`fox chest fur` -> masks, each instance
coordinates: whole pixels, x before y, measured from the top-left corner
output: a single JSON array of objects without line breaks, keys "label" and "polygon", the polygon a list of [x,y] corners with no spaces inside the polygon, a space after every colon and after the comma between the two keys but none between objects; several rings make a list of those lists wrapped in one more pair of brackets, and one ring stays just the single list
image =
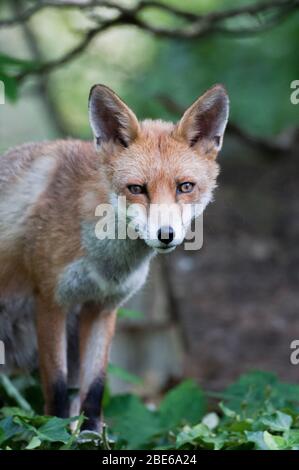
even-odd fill
[{"label": "fox chest fur", "polygon": [[81,230],[82,243],[85,250],[85,256],[79,258],[68,264],[58,278],[55,295],[58,304],[67,307],[76,304],[83,304],[90,301],[105,305],[105,308],[114,308],[128,299],[145,283],[149,268],[150,261],[154,253],[140,240],[132,240],[128,239],[118,240],[97,240],[95,233],[95,227],[93,223],[84,223]]}]

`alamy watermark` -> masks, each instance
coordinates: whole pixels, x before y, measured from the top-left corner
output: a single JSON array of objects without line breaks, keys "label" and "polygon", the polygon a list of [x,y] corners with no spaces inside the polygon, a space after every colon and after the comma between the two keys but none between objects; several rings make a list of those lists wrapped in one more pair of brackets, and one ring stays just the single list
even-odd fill
[{"label": "alamy watermark", "polygon": [[292,349],[292,351],[290,355],[290,361],[292,365],[298,365],[299,363],[299,341],[297,338],[290,343],[290,349]]},{"label": "alamy watermark", "polygon": [[203,206],[200,204],[185,204],[181,205],[174,203],[149,204],[147,207],[141,204],[134,203],[127,205],[127,201],[125,196],[118,196],[113,204],[101,204],[96,207],[95,215],[100,218],[95,227],[95,235],[100,240],[108,239],[113,240],[129,239],[134,240],[141,238],[152,248],[160,249],[167,245],[167,248],[174,248],[184,242],[184,250],[199,250],[203,244]]},{"label": "alamy watermark", "polygon": [[295,91],[292,91],[290,96],[290,100],[293,105],[298,105],[299,103],[299,80],[293,80],[290,85],[290,88]]}]

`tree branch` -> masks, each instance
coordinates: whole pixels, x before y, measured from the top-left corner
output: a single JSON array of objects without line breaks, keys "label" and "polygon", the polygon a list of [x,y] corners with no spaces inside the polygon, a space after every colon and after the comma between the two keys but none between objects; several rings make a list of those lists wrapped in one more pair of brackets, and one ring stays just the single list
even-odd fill
[{"label": "tree branch", "polygon": [[[36,67],[32,69],[25,70],[21,73],[15,77],[18,82],[22,81],[28,76],[44,74],[51,72],[63,65],[70,62],[83,52],[87,47],[96,35],[112,26],[114,22],[108,21],[104,23],[99,27],[91,29],[86,33],[81,41],[72,49],[64,55],[57,59],[52,60],[47,62],[43,62]],[[114,23],[119,24],[116,20]]]},{"label": "tree branch", "polygon": [[[87,1],[77,0],[45,0],[37,3],[23,12],[17,12],[14,17],[4,20],[0,20],[0,29],[25,24],[38,13],[48,8],[57,9],[75,9],[88,12],[96,25],[85,32],[82,37],[80,42],[59,58],[39,63],[33,68],[25,70],[15,77],[20,83],[28,76],[41,76],[45,80],[46,75],[65,64],[70,62],[85,51],[94,38],[106,30],[116,26],[127,25],[132,25],[153,35],[160,37],[188,40],[202,38],[209,35],[218,34],[241,37],[260,33],[276,26],[289,17],[291,13],[299,8],[299,0],[283,0],[261,1],[257,3],[229,9],[202,14],[184,11],[166,3],[161,3],[157,0],[139,0],[134,7],[127,7],[120,5],[116,2],[107,0],[91,0]],[[253,136],[234,124],[229,124],[228,131],[250,146],[261,150],[265,153],[280,154],[292,150],[295,140],[298,144],[298,130],[287,136],[279,136],[275,141]],[[163,11],[184,21],[183,26],[169,28],[152,24],[139,15],[149,8],[153,8]],[[257,17],[258,23],[245,27],[235,27],[229,23],[227,25],[228,20],[242,18],[245,17]],[[166,96],[159,96],[160,100],[169,111],[181,114],[182,110]],[[108,18],[99,12],[99,7],[104,7],[116,12],[112,18]]]},{"label": "tree branch", "polygon": [[71,9],[86,10],[91,9],[97,7],[104,7],[111,8],[115,9],[119,11],[124,11],[126,10],[115,3],[107,1],[97,0],[83,1],[83,2],[74,0],[66,1],[46,1],[41,0],[40,2],[24,11],[20,14],[12,18],[5,19],[0,21],[0,28],[6,28],[19,25],[20,24],[28,21],[34,16],[38,13],[47,8],[60,9]]},{"label": "tree branch", "polygon": [[141,0],[132,8],[125,7],[116,2],[103,0],[91,0],[87,1],[75,0],[63,0],[59,1],[51,0],[42,0],[15,17],[6,19],[0,21],[0,28],[5,28],[17,25],[27,21],[32,17],[46,8],[65,9],[91,10],[98,7],[103,7],[116,10],[121,13],[133,16],[148,8],[156,8],[186,20],[190,20],[196,27],[196,23],[215,23],[240,16],[251,15],[251,16],[268,13],[274,10],[293,10],[298,8],[298,0],[279,0],[265,1],[230,9],[203,14],[198,14],[184,11],[173,6],[154,0]]},{"label": "tree branch", "polygon": [[[69,130],[56,104],[56,102],[51,93],[50,78],[47,74],[40,74],[38,78],[37,87],[40,99],[47,113],[53,127],[59,136],[64,136],[69,134]],[[34,31],[31,27],[29,23],[24,22],[21,26],[25,41],[34,61],[43,61],[43,55],[38,43],[38,40]],[[12,0],[12,10],[18,15],[22,15],[22,7],[23,5],[22,0]]]},{"label": "tree branch", "polygon": [[[41,2],[14,18],[0,21],[0,28],[21,24],[27,21],[37,13],[46,8],[74,8],[82,10],[90,10],[95,14],[94,7],[104,7],[116,10],[116,16],[108,19],[98,14],[92,18],[99,24],[86,31],[81,40],[75,47],[57,59],[42,63],[31,69],[25,70],[15,78],[20,81],[31,75],[48,73],[73,60],[85,50],[96,36],[106,30],[116,26],[127,25],[132,25],[153,35],[166,38],[195,39],[202,38],[216,33],[237,36],[256,34],[266,30],[284,20],[294,11],[299,8],[299,0],[274,0],[241,7],[208,13],[201,15],[183,11],[172,6],[160,3],[155,0],[141,0],[132,8],[123,7],[114,2],[101,0],[79,1],[59,1],[50,0]],[[177,28],[170,28],[154,25],[140,17],[140,13],[150,7],[159,9],[181,18],[185,21],[185,25]],[[248,16],[263,15],[263,21],[250,27],[237,28],[229,27],[224,23],[229,19]]]}]

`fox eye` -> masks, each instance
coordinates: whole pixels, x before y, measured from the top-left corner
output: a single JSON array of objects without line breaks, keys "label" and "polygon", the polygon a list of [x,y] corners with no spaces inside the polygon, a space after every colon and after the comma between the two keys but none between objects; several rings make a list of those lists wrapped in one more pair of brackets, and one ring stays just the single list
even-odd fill
[{"label": "fox eye", "polygon": [[193,188],[194,188],[195,184],[191,182],[184,182],[180,184],[178,184],[177,188],[177,192],[180,193],[188,193],[192,192]]},{"label": "fox eye", "polygon": [[146,186],[133,184],[132,185],[128,185],[127,187],[131,193],[135,195],[142,194],[146,192],[145,187]]}]

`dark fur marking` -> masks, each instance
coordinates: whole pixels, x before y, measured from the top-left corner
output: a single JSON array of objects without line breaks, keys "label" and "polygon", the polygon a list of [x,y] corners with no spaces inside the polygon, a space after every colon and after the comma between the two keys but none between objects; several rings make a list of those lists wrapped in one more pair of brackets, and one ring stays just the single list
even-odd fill
[{"label": "dark fur marking", "polygon": [[97,378],[91,385],[84,401],[82,405],[81,410],[84,414],[87,419],[83,422],[82,430],[94,430],[98,431],[99,424],[101,413],[103,393],[104,391],[104,378]]},{"label": "dark fur marking", "polygon": [[68,394],[68,390],[67,383],[65,378],[61,377],[53,384],[52,389],[52,399],[50,403],[50,409],[48,410],[50,414],[58,417],[65,418],[69,417],[69,412],[70,404]]}]

